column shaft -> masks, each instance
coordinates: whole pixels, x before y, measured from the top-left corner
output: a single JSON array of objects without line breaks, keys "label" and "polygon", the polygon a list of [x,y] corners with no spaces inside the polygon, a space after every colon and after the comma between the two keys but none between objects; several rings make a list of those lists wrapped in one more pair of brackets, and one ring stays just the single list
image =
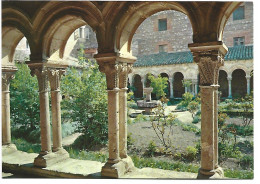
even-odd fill
[{"label": "column shaft", "polygon": [[246,77],[247,81],[247,93],[249,96],[250,92],[250,77]]},{"label": "column shaft", "polygon": [[120,158],[126,158],[127,156],[127,88],[121,88],[119,92],[119,138],[120,142],[119,147]]},{"label": "column shaft", "polygon": [[231,84],[232,78],[228,78],[228,98],[232,98],[232,89]]},{"label": "column shaft", "polygon": [[169,79],[170,85],[170,98],[174,98],[173,89],[173,79]]},{"label": "column shaft", "polygon": [[112,90],[107,90],[108,94],[108,126],[109,152],[109,158],[108,162],[113,163],[115,163],[119,161],[119,107],[118,103],[119,97],[119,92],[118,94],[119,89],[117,88],[116,88]]},{"label": "column shaft", "polygon": [[64,74],[65,70],[66,69],[61,69],[49,68],[48,70],[48,74],[50,82],[51,89],[51,93],[52,113],[52,123],[53,143],[53,151],[55,152],[61,149],[62,149],[62,139],[61,120],[61,110],[60,103],[61,99],[60,90],[60,84],[61,76]]},{"label": "column shaft", "polygon": [[50,123],[49,104],[48,85],[48,80],[47,71],[44,69],[33,69],[33,74],[37,75],[39,90],[40,110],[40,119],[41,139],[41,150],[40,155],[44,155],[51,151],[51,144],[50,127]]}]

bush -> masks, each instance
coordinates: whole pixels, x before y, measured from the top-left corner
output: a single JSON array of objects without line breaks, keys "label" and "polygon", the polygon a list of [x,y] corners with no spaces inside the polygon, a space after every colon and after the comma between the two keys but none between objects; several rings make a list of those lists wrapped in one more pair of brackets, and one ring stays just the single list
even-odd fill
[{"label": "bush", "polygon": [[[64,108],[69,115],[72,121],[77,123],[77,131],[84,134],[76,140],[74,146],[80,149],[83,148],[90,148],[94,146],[107,143],[108,137],[107,118],[108,120],[107,109],[107,100],[106,83],[105,76],[99,71],[97,63],[88,60],[88,67],[83,69],[81,72],[73,68],[68,69],[66,75],[63,79],[61,87],[62,91],[64,95],[70,97],[63,100],[62,103],[62,108]],[[77,142],[79,145],[76,146]]]},{"label": "bush", "polygon": [[[30,75],[30,70],[26,64],[16,64],[18,70],[15,75],[15,79],[11,80],[10,85],[10,115],[12,126],[12,127],[16,127],[24,126],[24,128],[28,128],[31,130],[39,129],[40,115],[39,117],[40,112],[38,86],[37,78]],[[22,134],[19,136],[25,137],[29,134]]]},{"label": "bush", "polygon": [[244,155],[240,160],[240,165],[243,166],[241,167],[245,169],[248,168],[252,168],[253,169],[254,164],[254,160],[252,156],[248,155]]},{"label": "bush", "polygon": [[186,149],[185,158],[190,161],[192,161],[196,159],[197,157],[198,149],[196,147],[188,146]]},{"label": "bush", "polygon": [[154,141],[150,141],[150,142],[145,153],[145,155],[149,157],[154,156],[154,155],[157,151],[157,146],[155,142]]},{"label": "bush", "polygon": [[236,145],[231,145],[219,143],[218,145],[219,149],[218,152],[219,150],[219,157],[223,159],[224,158],[236,158],[240,159],[242,156],[242,154],[240,150],[239,152],[239,147],[234,146]]},{"label": "bush", "polygon": [[187,92],[183,94],[182,97],[182,101],[177,105],[176,109],[185,110],[187,110],[187,108],[189,104],[192,100],[193,96],[191,93]]},{"label": "bush", "polygon": [[195,116],[193,119],[192,123],[195,124],[196,124],[201,120],[199,116]]}]

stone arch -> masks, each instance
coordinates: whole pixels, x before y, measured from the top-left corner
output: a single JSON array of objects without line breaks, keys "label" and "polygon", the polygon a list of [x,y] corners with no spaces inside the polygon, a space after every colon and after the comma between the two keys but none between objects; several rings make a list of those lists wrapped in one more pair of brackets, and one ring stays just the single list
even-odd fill
[{"label": "stone arch", "polygon": [[228,75],[226,71],[224,70],[220,70],[219,73],[219,77],[218,82],[220,86],[218,90],[221,91],[221,97],[228,97],[228,81],[227,79]]},{"label": "stone arch", "polygon": [[143,96],[143,87],[141,79],[142,79],[140,75],[139,74],[135,74],[134,76],[133,74],[133,87],[135,88],[134,93],[134,97],[137,98],[142,98]]},{"label": "stone arch", "polygon": [[229,72],[232,77],[233,72],[238,69],[239,69],[243,70],[246,74],[247,75],[249,76],[248,68],[242,65],[234,65],[234,66],[230,68]]},{"label": "stone arch", "polygon": [[173,92],[174,90],[173,95],[174,93],[174,98],[181,98],[184,93],[185,93],[185,89],[182,84],[182,79],[183,81],[184,77],[183,73],[179,72],[175,72],[177,73],[174,73]]},{"label": "stone arch", "polygon": [[232,89],[232,95],[234,98],[243,96],[247,93],[247,89],[246,72],[244,70],[240,69],[237,69],[232,72],[232,79],[231,83]]},{"label": "stone arch", "polygon": [[[38,39],[39,37],[39,48],[42,48],[43,52],[42,55],[44,59],[53,59],[58,60],[63,58],[65,47],[68,39],[73,32],[78,28],[84,25],[88,25],[98,34],[102,32],[102,29],[101,29],[103,21],[102,15],[100,11],[92,2],[86,1],[82,1],[80,2],[49,2],[43,7],[34,20],[34,29],[39,32]],[[98,43],[100,38],[97,38]]]},{"label": "stone arch", "polygon": [[2,10],[2,64],[12,65],[13,63],[14,55],[16,47],[20,40],[25,36],[27,39],[30,46],[31,52],[35,52],[34,45],[34,39],[32,34],[32,27],[31,23],[29,19],[24,13],[19,10],[10,8],[6,8]]},{"label": "stone arch", "polygon": [[115,35],[115,46],[120,52],[121,53],[130,53],[131,49],[131,44],[133,36],[135,32],[141,23],[148,17],[158,12],[168,10],[175,10],[183,13],[187,15],[191,23],[193,30],[195,29],[195,25],[194,20],[192,16],[190,16],[189,11],[181,3],[175,2],[137,2],[139,3],[132,4],[128,9],[124,15],[123,15],[121,20],[118,24],[117,29]]},{"label": "stone arch", "polygon": [[242,5],[242,2],[228,2],[224,8],[223,8],[224,10],[221,15],[219,21],[218,26],[219,24],[218,29],[218,41],[223,40],[223,34],[225,26],[230,16],[241,3]]}]

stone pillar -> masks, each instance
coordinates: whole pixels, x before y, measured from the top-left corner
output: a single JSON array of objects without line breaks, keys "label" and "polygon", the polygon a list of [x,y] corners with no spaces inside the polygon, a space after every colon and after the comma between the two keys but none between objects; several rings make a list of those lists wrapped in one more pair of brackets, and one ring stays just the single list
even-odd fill
[{"label": "stone pillar", "polygon": [[37,166],[42,166],[42,162],[44,162],[43,156],[46,155],[51,152],[51,142],[50,127],[50,123],[49,104],[48,85],[48,76],[46,68],[42,66],[43,67],[39,67],[31,68],[31,72],[32,76],[36,75],[38,82],[39,91],[40,111],[40,119],[41,139],[41,151],[38,157],[36,159],[35,157],[34,165]]},{"label": "stone pillar", "polygon": [[228,98],[232,98],[232,86],[231,85],[232,77],[227,77],[228,83]]},{"label": "stone pillar", "polygon": [[218,83],[219,67],[224,65],[224,56],[227,51],[226,47],[222,42],[218,41],[216,42],[205,43],[197,44],[189,44],[189,47],[194,57],[194,61],[198,64],[200,75],[201,101],[201,167],[199,171],[198,178],[219,178],[224,177],[223,170],[218,165],[218,90]]},{"label": "stone pillar", "polygon": [[10,85],[10,80],[13,79],[14,79],[14,75],[17,70],[17,68],[15,67],[10,67],[10,68],[2,66],[2,146],[6,147],[7,148],[11,147],[15,149],[16,149],[15,145],[13,144],[11,144],[11,133],[10,114],[10,93],[9,89]]},{"label": "stone pillar", "polygon": [[131,76],[128,78],[129,80],[130,85],[132,88],[133,84],[133,77]]},{"label": "stone pillar", "polygon": [[172,98],[174,98],[173,89],[173,78],[171,77],[169,78],[170,88],[170,98],[174,99]]},{"label": "stone pillar", "polygon": [[185,86],[185,93],[189,92],[188,91],[187,86]]},{"label": "stone pillar", "polygon": [[145,77],[141,78],[143,93],[143,99],[145,96],[144,90],[145,86],[145,78],[143,78]]},{"label": "stone pillar", "polygon": [[194,80],[195,85],[194,83],[195,92],[195,95],[199,94],[198,93],[198,80]]},{"label": "stone pillar", "polygon": [[113,55],[108,57],[107,54],[97,54],[95,57],[99,65],[100,71],[106,74],[107,87],[108,97],[108,134],[109,156],[108,160],[104,166],[102,167],[101,174],[103,176],[115,178],[119,178],[132,168],[134,167],[131,158],[127,154],[127,79],[128,73],[132,70],[132,66],[133,65],[126,61],[131,60],[133,64],[136,59],[135,57],[129,59],[127,58],[123,58]]},{"label": "stone pillar", "polygon": [[51,90],[51,94],[52,114],[52,123],[53,143],[53,147],[52,151],[54,152],[61,151],[61,150],[65,151],[62,147],[62,139],[61,120],[61,109],[60,104],[61,100],[60,87],[60,83],[61,77],[65,72],[65,68],[48,68],[48,75],[50,83]]},{"label": "stone pillar", "polygon": [[250,92],[250,79],[251,77],[250,76],[246,76],[247,84],[247,93],[249,96]]}]

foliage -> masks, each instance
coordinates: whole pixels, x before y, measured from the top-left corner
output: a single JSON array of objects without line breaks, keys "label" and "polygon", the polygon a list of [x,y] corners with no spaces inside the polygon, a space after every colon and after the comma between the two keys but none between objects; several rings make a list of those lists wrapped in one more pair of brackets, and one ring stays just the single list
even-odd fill
[{"label": "foliage", "polygon": [[189,146],[186,148],[185,159],[186,159],[190,161],[192,161],[196,159],[197,157],[198,149],[195,147]]},{"label": "foliage", "polygon": [[134,119],[134,123],[136,123],[144,121],[148,121],[149,119],[149,118],[142,114],[138,114],[136,118]]},{"label": "foliage", "polygon": [[177,119],[176,118],[174,122],[173,122],[175,126],[179,126],[185,131],[189,131],[193,132],[198,135],[200,135],[201,131],[196,125],[190,124],[186,124]]},{"label": "foliage", "polygon": [[187,110],[187,108],[189,104],[192,100],[193,96],[191,93],[187,92],[183,94],[182,97],[182,101],[177,105],[177,109]]},{"label": "foliage", "polygon": [[249,112],[252,111],[253,111],[253,95],[251,92],[251,95],[246,95],[245,98],[241,98],[241,107],[243,110],[242,116],[243,120],[243,126],[248,126],[252,120],[253,118],[252,113]]},{"label": "foliage", "polygon": [[12,144],[13,142],[16,146],[18,150],[30,153],[39,153],[41,150],[41,145],[39,144],[33,144],[26,141],[25,139],[21,138],[15,139],[13,136],[12,138]]},{"label": "foliage", "polygon": [[165,94],[165,89],[167,89],[167,84],[168,78],[164,77],[161,77],[160,75],[156,78],[152,75],[148,75],[148,78],[151,82],[150,86],[153,88],[153,93],[157,94],[156,95],[157,100],[158,99],[162,97],[165,97],[166,93]]},{"label": "foliage", "polygon": [[254,177],[254,172],[251,170],[236,170],[226,169],[224,170],[225,176],[226,177],[231,178],[246,179],[253,179]]},{"label": "foliage", "polygon": [[248,136],[253,135],[253,126],[245,126],[247,127],[233,124],[230,124],[226,126],[227,128],[227,129],[235,131],[236,134],[242,136]]},{"label": "foliage", "polygon": [[87,60],[85,62],[88,67],[84,68],[81,72],[73,68],[69,68],[63,80],[61,87],[63,94],[67,97],[62,102],[62,108],[66,110],[70,117],[73,122],[78,122],[77,131],[84,134],[76,140],[74,145],[81,146],[78,148],[89,148],[95,145],[100,144],[106,144],[108,132],[107,131],[107,100],[106,85],[105,76],[99,71],[97,63]]},{"label": "foliage", "polygon": [[240,160],[240,166],[241,164],[242,168],[247,169],[248,168],[252,168],[253,170],[254,164],[254,160],[252,156],[248,155],[244,155]]},{"label": "foliage", "polygon": [[189,112],[192,114],[192,118],[194,119],[195,115],[199,108],[199,102],[195,101],[191,101],[188,106],[189,107],[187,107]]},{"label": "foliage", "polygon": [[128,133],[127,138],[127,147],[129,147],[133,145],[135,141],[132,137],[132,133]]},{"label": "foliage", "polygon": [[199,116],[195,116],[192,121],[193,124],[196,124],[201,120]]},{"label": "foliage", "polygon": [[148,167],[155,168],[163,169],[168,170],[172,170],[180,172],[188,172],[197,173],[199,168],[199,166],[198,165],[190,164],[186,164],[182,162],[176,162],[164,161],[156,160],[152,158],[141,158],[135,155],[134,155],[131,157],[135,166],[135,167],[140,168]]},{"label": "foliage", "polygon": [[40,119],[39,114],[40,108],[39,104],[38,83],[36,77],[32,77],[30,74],[30,70],[26,64],[16,64],[18,70],[15,75],[15,79],[11,80],[10,85],[10,111],[12,126],[15,127],[24,126],[22,127],[30,129],[32,130],[39,129],[39,123]]},{"label": "foliage", "polygon": [[174,123],[173,123],[176,117],[176,116],[171,113],[167,116],[165,113],[167,105],[166,105],[168,101],[167,99],[163,97],[161,100],[162,103],[158,105],[158,107],[154,109],[154,114],[155,115],[150,117],[152,126],[154,131],[156,134],[158,138],[164,147],[167,149],[170,147],[171,147],[171,141],[170,136],[172,133],[172,127]]},{"label": "foliage", "polygon": [[189,88],[192,84],[192,81],[189,79],[185,79],[183,80],[182,81],[183,87]]},{"label": "foliage", "polygon": [[220,143],[218,144],[219,150],[218,149],[220,159],[227,158],[239,158],[239,160],[242,156],[242,154],[240,150],[239,151],[239,147],[232,145],[230,145],[226,143],[222,144],[223,143]]},{"label": "foliage", "polygon": [[158,151],[156,143],[154,141],[150,141],[146,151],[145,154],[146,156],[150,157],[154,156],[154,154]]}]

